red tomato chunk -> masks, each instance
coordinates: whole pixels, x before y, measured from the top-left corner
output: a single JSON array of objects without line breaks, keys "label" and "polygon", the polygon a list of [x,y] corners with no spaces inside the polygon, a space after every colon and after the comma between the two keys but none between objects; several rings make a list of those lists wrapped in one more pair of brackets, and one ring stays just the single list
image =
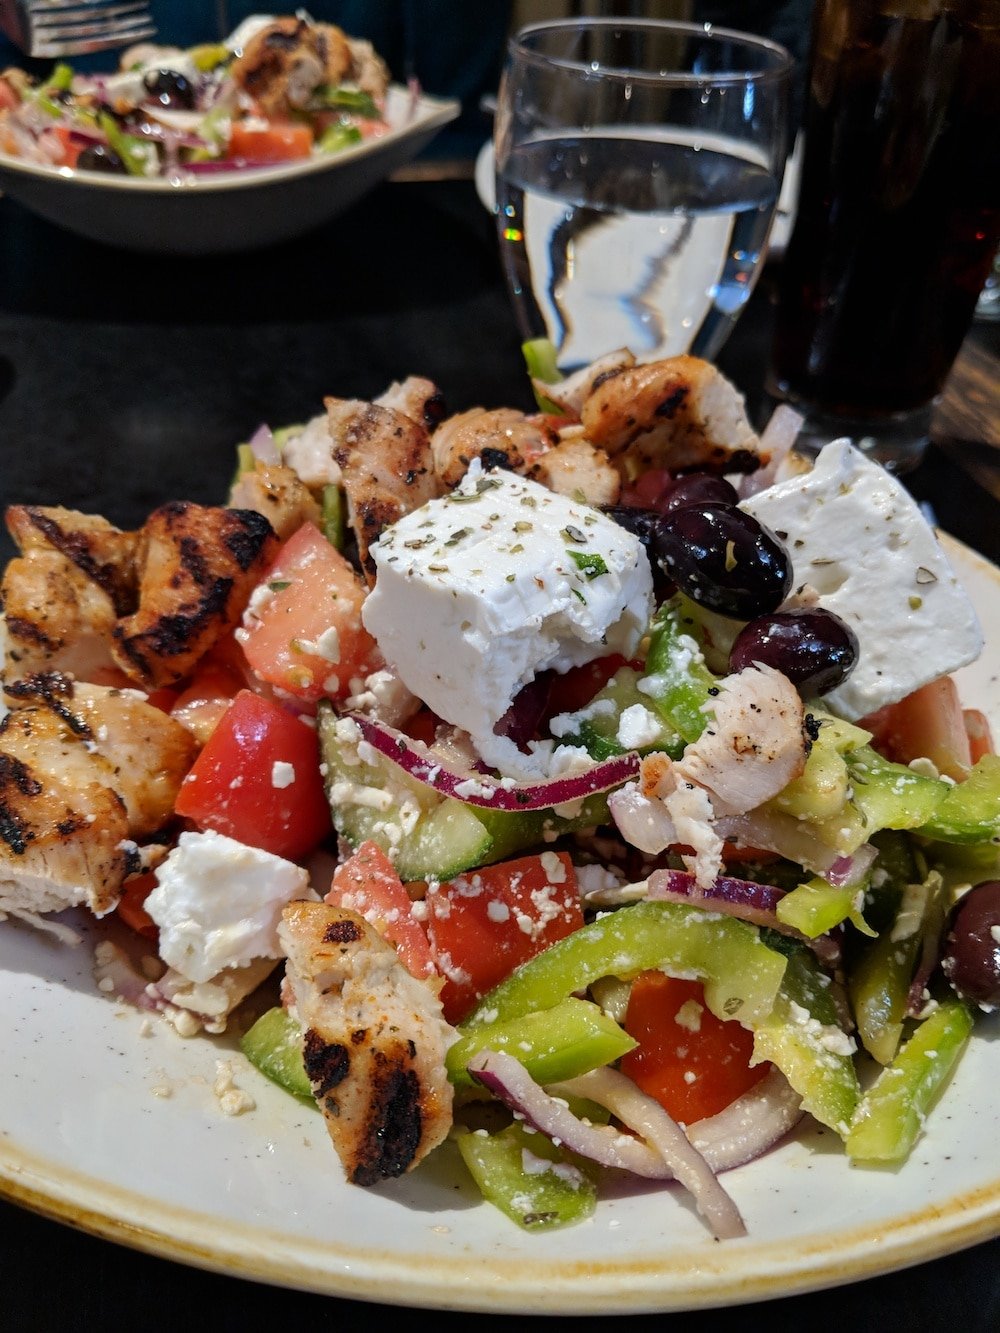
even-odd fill
[{"label": "red tomato chunk", "polygon": [[286,709],[247,690],[241,690],[220,719],[180,789],[175,806],[176,813],[193,821],[201,831],[210,829],[285,858],[296,861],[311,852],[331,831],[331,816],[322,783],[318,742],[314,727]]},{"label": "red tomato chunk", "polygon": [[376,644],[361,624],[361,609],[367,590],[349,562],[330,544],[315,525],[307,522],[284,545],[252,600],[240,639],[248,663],[258,678],[306,702],[347,696],[352,678],[365,677],[379,662]]},{"label": "red tomato chunk", "polygon": [[326,897],[326,902],[358,913],[395,947],[402,963],[412,975],[421,978],[432,976],[436,971],[426,932],[412,914],[413,903],[387,854],[371,840],[363,843],[334,873],[332,886]]},{"label": "red tomato chunk", "polygon": [[584,925],[574,867],[567,854],[548,852],[471,871],[449,883],[428,886],[428,933],[438,968],[446,978],[441,997],[446,1020],[459,1024],[479,999],[525,961]]},{"label": "red tomato chunk", "polygon": [[756,1084],[771,1068],[766,1062],[751,1068],[749,1064],[753,1049],[753,1034],[735,1021],[721,1021],[705,1006],[703,985],[698,981],[678,980],[655,970],[642,973],[632,983],[624,1028],[640,1044],[621,1059],[620,1069],[676,1119],[688,1125],[722,1110]]}]

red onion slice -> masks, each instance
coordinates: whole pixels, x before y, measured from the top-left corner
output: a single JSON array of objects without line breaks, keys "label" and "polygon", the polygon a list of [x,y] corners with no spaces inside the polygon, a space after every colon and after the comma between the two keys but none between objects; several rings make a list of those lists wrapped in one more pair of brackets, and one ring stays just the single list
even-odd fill
[{"label": "red onion slice", "polygon": [[722,817],[715,822],[715,828],[719,835],[737,846],[771,851],[826,879],[839,888],[860,882],[878,853],[867,843],[847,857],[820,843],[809,829],[808,823],[781,812],[759,808],[740,815]]},{"label": "red onion slice", "polygon": [[271,429],[265,424],[260,424],[247,443],[254,458],[259,462],[266,464],[277,464],[280,460]]},{"label": "red onion slice", "polygon": [[647,882],[647,898],[657,900],[699,905],[784,934],[811,947],[824,962],[835,964],[841,960],[841,943],[830,934],[812,938],[781,921],[776,914],[776,907],[786,892],[775,886],[723,876],[707,889],[700,889],[693,874],[675,870],[659,870],[652,873]]},{"label": "red onion slice", "polygon": [[[466,1066],[473,1077],[538,1131],[565,1147],[602,1165],[652,1179],[676,1179],[690,1190],[699,1211],[718,1240],[746,1234],[746,1229],[739,1212],[702,1157],[672,1118],[656,1103],[642,1095],[631,1081],[612,1069],[592,1071],[599,1079],[586,1075],[558,1087],[583,1096],[592,1096],[591,1087],[602,1091],[602,1097],[594,1096],[618,1116],[618,1110],[602,1098],[612,1099],[624,1109],[619,1118],[645,1136],[646,1142],[609,1126],[593,1126],[577,1118],[564,1103],[542,1089],[515,1058],[506,1053],[488,1050],[480,1051]],[[632,1126],[629,1115],[640,1123]]]},{"label": "red onion slice", "polygon": [[365,740],[379,752],[403,768],[409,775],[440,793],[471,805],[505,811],[524,811],[550,808],[577,801],[618,786],[638,774],[639,756],[632,752],[597,763],[584,771],[541,782],[527,783],[476,773],[456,771],[439,760],[423,745],[406,734],[362,714],[347,714],[358,726]]},{"label": "red onion slice", "polygon": [[715,1172],[726,1171],[756,1159],[786,1137],[803,1117],[801,1099],[779,1069],[773,1068],[764,1078],[746,1093],[714,1116],[703,1119],[687,1127],[687,1136]]}]

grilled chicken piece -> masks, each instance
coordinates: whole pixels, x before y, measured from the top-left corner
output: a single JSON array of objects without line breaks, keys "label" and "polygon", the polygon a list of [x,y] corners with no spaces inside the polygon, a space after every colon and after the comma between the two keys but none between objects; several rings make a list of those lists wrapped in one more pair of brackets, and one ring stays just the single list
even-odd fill
[{"label": "grilled chicken piece", "polygon": [[[384,98],[388,89],[390,80],[390,72],[386,63],[376,52],[370,41],[348,36],[347,41],[351,58],[347,79],[378,102]],[[319,25],[326,28],[331,25]]]},{"label": "grilled chicken piece", "polygon": [[385,95],[391,78],[388,67],[367,40],[348,37],[338,26],[328,23],[314,23],[302,17],[282,17],[258,30],[247,42],[242,54],[232,63],[231,72],[236,82],[257,104],[264,116],[286,119],[309,105],[317,91],[327,85],[353,84],[379,102]]},{"label": "grilled chicken piece", "polygon": [[685,470],[695,468],[723,473],[752,472],[766,462],[746,415],[743,400],[733,385],[708,362],[685,355],[610,372],[599,378],[582,405],[581,418],[587,438],[614,458],[629,479],[649,469]]},{"label": "grilled chicken piece", "polygon": [[596,506],[615,505],[620,497],[621,487],[621,476],[605,454],[584,438],[564,438],[561,442],[545,452],[525,471],[525,475],[557,493],[571,497],[582,495],[589,504]]},{"label": "grilled chicken piece", "polygon": [[623,348],[607,354],[562,380],[551,384],[533,377],[532,384],[537,396],[544,397],[567,416],[579,420],[584,402],[602,380],[610,373],[635,366],[635,357],[629,350]]},{"label": "grilled chicken piece", "polygon": [[369,585],[374,585],[375,567],[368,550],[384,529],[440,493],[433,467],[429,435],[419,423],[398,411],[361,400],[324,399],[328,414],[334,461],[339,465],[348,502],[348,517],[357,540],[359,557]]},{"label": "grilled chicken piece", "polygon": [[761,806],[802,773],[809,751],[802,700],[792,683],[771,667],[759,665],[731,675],[719,682],[719,694],[713,698],[710,720],[700,739],[688,745],[677,762],[657,752],[642,759],[639,780],[612,793],[608,800],[613,819],[629,843],[652,855],[674,844],[693,849],[683,858],[702,888],[710,887],[720,872],[723,837],[715,825],[718,819],[742,815]]},{"label": "grilled chicken piece", "polygon": [[333,25],[312,23],[302,17],[284,17],[258,30],[247,42],[242,54],[231,64],[230,71],[235,81],[256,103],[265,117],[286,119],[309,103],[317,89],[326,84],[340,84],[349,76],[353,57],[345,33]]},{"label": "grilled chicken piece", "polygon": [[6,510],[6,524],[21,553],[6,568],[0,586],[6,629],[6,675],[16,675],[45,670],[64,670],[84,677],[100,667],[111,666],[110,635],[116,619],[134,609],[136,534],[121,531],[102,518],[58,507],[12,506]]},{"label": "grilled chicken piece", "polygon": [[139,579],[138,610],[118,620],[112,632],[112,652],[118,667],[143,688],[157,688],[180,681],[219,637],[237,623],[247,600],[273,556],[278,541],[268,520],[253,510],[205,507],[185,502],[171,502],[154,511],[142,529],[138,555]]},{"label": "grilled chicken piece", "polygon": [[444,1021],[439,1000],[427,984],[413,977],[399,961],[395,951],[359,914],[324,903],[294,902],[285,907],[279,937],[288,959],[286,972],[303,1032],[306,1069],[332,1141],[351,1183],[368,1186],[409,1171],[446,1137],[452,1122],[452,1089],[445,1071],[444,1056],[456,1033]]},{"label": "grilled chicken piece", "polygon": [[278,463],[257,463],[256,468],[241,473],[231,489],[229,503],[233,508],[253,510],[266,518],[280,541],[284,541],[307,521],[321,526],[322,518],[320,507],[307,486],[292,468]]},{"label": "grilled chicken piece", "polygon": [[177,793],[197,754],[198,742],[185,726],[148,702],[139,692],[77,682],[59,672],[33,675],[7,684],[4,692],[11,708],[45,707],[61,720],[90,752],[101,757],[111,766],[110,782],[125,805],[129,838],[142,840],[159,831],[171,818]]},{"label": "grilled chicken piece", "polygon": [[149,704],[138,693],[76,683],[61,673],[47,673],[8,683],[4,690],[11,709],[0,723],[0,910],[33,922],[48,913],[84,903],[99,917],[115,907],[126,877],[143,869],[146,862],[134,840],[152,835],[170,819],[177,791],[195,755],[195,742],[180,724]]},{"label": "grilled chicken piece", "polygon": [[394,382],[374,401],[376,405],[402,413],[421,425],[430,433],[446,418],[446,406],[443,394],[432,381],[421,377],[411,376],[401,382]]},{"label": "grilled chicken piece", "polygon": [[29,919],[83,903],[100,917],[115,907],[126,875],[139,868],[138,853],[129,839],[128,815],[124,801],[115,788],[113,767],[105,757],[90,749],[70,721],[42,703],[15,708],[0,723],[0,911]]},{"label": "grilled chicken piece", "polygon": [[434,432],[431,439],[435,473],[445,487],[455,487],[462,478],[473,459],[480,458],[485,469],[498,467],[524,474],[529,466],[541,453],[557,444],[559,439],[556,429],[542,414],[528,416],[517,409],[505,408],[489,410],[475,408],[446,419]]},{"label": "grilled chicken piece", "polygon": [[718,693],[712,700],[709,724],[699,739],[685,749],[683,756],[674,766],[677,776],[708,790],[715,815],[741,815],[777,795],[787,784],[802,773],[810,749],[804,726],[804,704],[794,685],[778,671],[760,663],[718,681]]}]

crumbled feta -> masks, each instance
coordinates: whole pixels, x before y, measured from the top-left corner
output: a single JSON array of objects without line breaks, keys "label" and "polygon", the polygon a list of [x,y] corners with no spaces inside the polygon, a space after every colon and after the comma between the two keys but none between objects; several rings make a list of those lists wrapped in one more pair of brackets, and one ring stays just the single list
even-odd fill
[{"label": "crumbled feta", "polygon": [[181,833],[178,844],[156,870],[157,884],[146,900],[146,910],[159,928],[159,952],[164,961],[193,982],[207,982],[225,968],[244,966],[256,957],[281,958],[277,934],[282,908],[291,900],[313,896],[306,870],[270,853],[246,846],[214,831]]},{"label": "crumbled feta", "polygon": [[271,779],[271,786],[276,789],[283,789],[295,783],[296,775],[294,765],[286,761],[275,761],[272,766]]},{"label": "crumbled feta", "polygon": [[859,640],[859,661],[844,683],[824,696],[831,709],[852,722],[975,660],[983,647],[983,636],[974,609],[915,500],[897,479],[844,439],[823,447],[811,471],[787,479],[741,502],[741,507],[775,532],[791,556],[796,589],[810,584],[819,605],[837,614],[853,629]]},{"label": "crumbled feta", "polygon": [[388,528],[370,550],[378,571],[376,585],[365,601],[361,619],[405,684],[439,716],[471,733],[483,757],[495,738],[492,730],[521,687],[543,669],[563,671],[613,652],[632,657],[647,626],[652,607],[652,579],[648,560],[640,540],[597,510],[513,474],[471,468],[459,489],[428,503]]}]

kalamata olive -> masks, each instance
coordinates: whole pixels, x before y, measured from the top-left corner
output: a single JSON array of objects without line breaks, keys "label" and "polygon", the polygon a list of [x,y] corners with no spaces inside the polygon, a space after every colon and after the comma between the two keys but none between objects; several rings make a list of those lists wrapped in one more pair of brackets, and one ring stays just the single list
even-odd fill
[{"label": "kalamata olive", "polygon": [[1000,1006],[1000,880],[989,880],[974,886],[957,902],[950,915],[942,955],[942,969],[953,989],[960,997],[991,1009]]},{"label": "kalamata olive", "polygon": [[840,685],[856,664],[859,651],[858,639],[853,631],[837,614],[817,607],[784,612],[773,612],[750,621],[738,634],[730,651],[729,668],[735,673],[759,661],[781,672],[806,695],[822,695]]},{"label": "kalamata olive", "polygon": [[653,576],[654,593],[659,602],[672,593],[675,587],[673,580],[667,576],[653,555],[652,546],[653,537],[661,517],[655,510],[622,505],[605,507],[604,513],[639,539],[647,551]]},{"label": "kalamata olive", "polygon": [[170,69],[160,69],[147,72],[143,81],[145,89],[151,98],[157,101],[164,107],[191,110],[195,108],[195,90],[191,82],[183,73]]},{"label": "kalamata olive", "polygon": [[724,504],[735,506],[739,497],[733,485],[723,477],[703,472],[694,472],[677,477],[670,488],[658,502],[657,507],[661,513],[669,513],[679,509],[701,504]]},{"label": "kalamata olive", "polygon": [[747,621],[776,609],[791,589],[792,564],[777,537],[750,515],[737,508],[721,504],[697,504],[662,516],[652,538],[652,553],[662,569],[694,601],[725,616]]},{"label": "kalamata olive", "polygon": [[100,172],[122,174],[126,172],[125,165],[118,153],[108,145],[100,144],[92,144],[83,149],[79,155],[76,164],[79,169]]}]

